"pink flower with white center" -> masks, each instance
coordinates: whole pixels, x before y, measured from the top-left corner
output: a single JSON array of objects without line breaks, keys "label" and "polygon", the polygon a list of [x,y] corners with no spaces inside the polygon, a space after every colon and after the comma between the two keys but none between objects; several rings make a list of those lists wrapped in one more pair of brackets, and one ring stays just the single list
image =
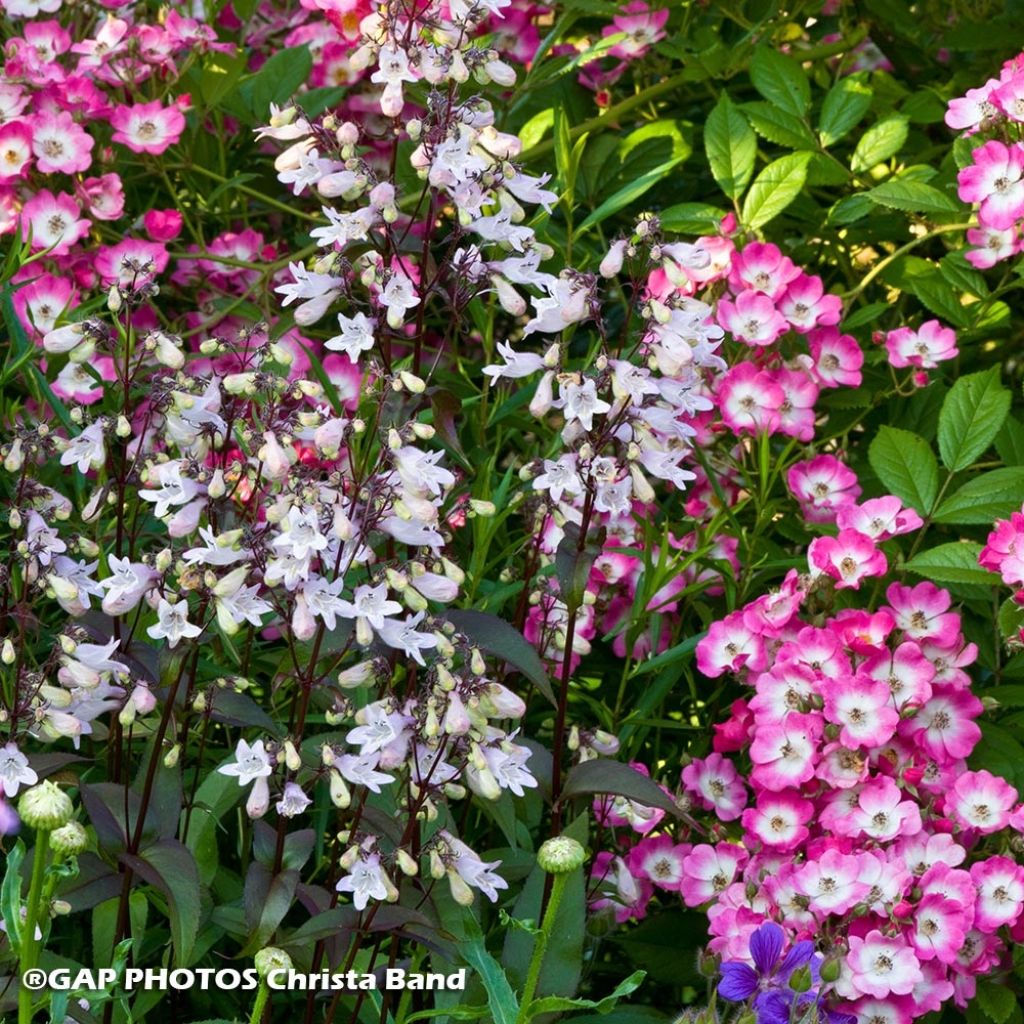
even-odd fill
[{"label": "pink flower with white center", "polygon": [[732,821],[739,817],[747,803],[747,791],[733,763],[719,753],[714,752],[702,759],[696,758],[682,770],[682,780],[686,789],[701,807],[714,812],[720,821]]},{"label": "pink flower with white center", "polygon": [[52,113],[42,112],[34,116],[32,124],[33,134],[32,146],[37,168],[43,174],[60,173],[72,174],[87,170],[92,161],[93,138],[82,129],[67,112]]},{"label": "pink flower with white center", "polygon": [[13,303],[20,321],[29,333],[37,332],[43,335],[54,329],[57,320],[63,313],[77,305],[73,283],[65,278],[42,274],[38,278],[18,288],[13,297]]},{"label": "pink flower with white center", "polygon": [[31,237],[32,250],[48,250],[53,257],[67,255],[71,247],[89,232],[90,221],[81,217],[81,208],[72,196],[62,193],[56,195],[43,188],[24,204],[21,214],[21,233],[23,238]]},{"label": "pink flower with white center", "polygon": [[894,734],[899,721],[899,714],[892,705],[889,687],[883,682],[857,675],[852,678],[828,681],[822,687],[825,699],[824,713],[827,720],[841,727],[839,738],[840,742],[850,748],[883,746]]},{"label": "pink flower with white center", "polygon": [[94,262],[95,267],[105,285],[119,284],[123,287],[137,287],[162,273],[166,269],[169,259],[167,248],[160,243],[128,238],[111,246],[98,246]]},{"label": "pink flower with white center", "polygon": [[811,543],[808,550],[808,560],[810,571],[817,569],[836,580],[836,589],[859,589],[862,579],[884,575],[888,567],[884,553],[876,547],[873,540],[855,530],[841,530],[836,537],[817,537]]},{"label": "pink flower with white center", "polygon": [[922,526],[922,520],[916,511],[903,507],[901,499],[891,495],[870,499],[859,505],[846,506],[837,511],[836,524],[841,529],[852,529],[876,540],[886,540],[898,535],[914,531]]},{"label": "pink flower with white center", "polygon": [[28,123],[22,120],[15,120],[0,126],[0,184],[7,184],[15,181],[25,174],[33,157],[32,148],[33,132]]},{"label": "pink flower with white center", "polygon": [[723,421],[729,429],[738,434],[746,433],[755,434],[763,432],[773,433],[779,426],[779,410],[786,400],[786,395],[770,374],[750,363],[744,362],[730,368],[719,380],[717,398]]},{"label": "pink flower with white center", "polygon": [[801,588],[799,574],[794,570],[790,570],[780,586],[747,604],[743,610],[745,623],[751,628],[763,633],[772,633],[785,627],[793,618],[805,596],[805,591]]},{"label": "pink flower with white center", "polygon": [[935,894],[954,901],[966,907],[973,907],[977,895],[975,885],[968,871],[952,867],[945,863],[939,863],[932,866],[921,878],[918,886],[922,895]]},{"label": "pink flower with white center", "polygon": [[822,723],[820,718],[813,715],[792,712],[779,722],[767,722],[759,725],[749,753],[754,766],[749,779],[756,785],[774,791],[798,786],[813,778],[818,754],[817,745],[821,737]]},{"label": "pink flower with white center", "polygon": [[945,327],[937,320],[933,319],[924,323],[916,330],[905,326],[887,333],[885,341],[889,362],[894,368],[916,367],[926,369],[936,368],[939,362],[951,359],[957,356],[959,352],[956,346],[956,334],[951,328]]},{"label": "pink flower with white center", "polygon": [[824,326],[810,331],[806,337],[813,364],[813,371],[821,387],[836,388],[843,386],[859,387],[862,381],[861,369],[864,359],[863,353],[857,340],[850,335],[841,334],[835,326]]},{"label": "pink flower with white center", "polygon": [[786,319],[776,308],[772,299],[761,293],[745,291],[739,294],[733,302],[724,298],[718,301],[716,314],[718,323],[737,340],[751,346],[762,347],[770,345],[789,328]]},{"label": "pink flower with white center", "polygon": [[875,849],[858,856],[859,870],[858,879],[870,888],[862,901],[872,912],[886,916],[901,899],[906,889],[913,879],[901,863],[887,859],[888,851]]},{"label": "pink flower with white center", "polygon": [[121,179],[116,173],[108,173],[97,177],[90,177],[81,182],[77,193],[83,200],[90,216],[98,220],[108,221],[120,218],[124,211],[125,199]]},{"label": "pink flower with white center", "polygon": [[896,708],[899,712],[908,707],[921,707],[931,698],[933,691],[931,683],[935,675],[934,665],[924,656],[918,644],[912,641],[906,641],[898,646],[894,652],[884,649],[868,657],[858,670],[860,674],[881,682],[886,685]]},{"label": "pink flower with white center", "polygon": [[980,270],[990,269],[998,263],[1011,258],[1020,250],[1020,241],[1017,227],[1014,225],[1009,228],[1002,230],[987,227],[969,228],[966,233],[967,240],[974,248],[964,253],[964,257],[971,265]]},{"label": "pink flower with white center", "polygon": [[861,869],[858,857],[843,853],[834,848],[830,848],[817,858],[810,859],[795,871],[793,880],[796,891],[806,897],[810,904],[810,909],[819,915],[844,914],[868,895],[869,886],[859,879]]},{"label": "pink flower with white center", "polygon": [[735,292],[751,291],[763,294],[775,301],[782,296],[790,282],[800,276],[801,272],[789,257],[783,255],[780,249],[774,244],[754,241],[750,243],[734,256],[729,272],[729,283]]},{"label": "pink flower with white center", "polygon": [[951,868],[962,864],[966,856],[966,851],[949,833],[940,833],[932,835],[922,832],[915,836],[902,838],[898,843],[896,849],[910,872],[918,876],[924,875],[929,869],[937,864],[944,864]]},{"label": "pink flower with white center", "polygon": [[816,674],[833,679],[850,675],[852,671],[851,661],[843,648],[839,636],[833,629],[804,626],[796,635],[795,639],[787,641],[777,651],[777,664],[798,664],[811,668]]},{"label": "pink flower with white center", "polygon": [[1017,74],[1001,84],[991,92],[989,99],[1009,120],[1017,122],[1024,122],[1024,76]]},{"label": "pink flower with white center", "polygon": [[1000,963],[1005,947],[994,935],[972,928],[967,934],[957,959],[957,965],[960,971],[968,975],[983,975]]},{"label": "pink flower with white center", "polygon": [[959,637],[960,617],[957,613],[948,611],[951,604],[951,598],[948,592],[927,581],[912,587],[894,583],[886,590],[886,597],[896,618],[896,626],[910,638],[917,640],[931,640],[943,646],[951,646]]},{"label": "pink flower with white center", "polygon": [[947,126],[958,131],[968,130],[972,134],[986,121],[1000,117],[999,109],[992,100],[992,94],[1001,84],[998,79],[990,79],[980,88],[967,90],[964,96],[955,98],[949,102],[944,119]]},{"label": "pink flower with white center", "polygon": [[664,28],[669,16],[669,9],[651,11],[644,0],[632,0],[620,9],[620,13],[614,16],[611,24],[604,27],[601,34],[606,37],[624,32],[628,38],[608,49],[609,56],[625,60],[637,59],[645,55],[655,43],[665,38]]},{"label": "pink flower with white center", "polygon": [[1008,146],[997,140],[992,140],[975,149],[972,154],[973,163],[958,172],[959,196],[963,202],[980,204],[979,221],[982,226],[1002,230],[1008,229],[1024,215],[1024,148],[1018,142]]},{"label": "pink flower with white center", "polygon": [[1000,574],[1005,584],[1016,587],[1024,586],[1024,512],[1013,512],[1008,520],[997,520],[993,531],[989,533],[986,543],[978,558],[979,564],[983,567]]},{"label": "pink flower with white center", "polygon": [[757,838],[767,848],[780,852],[789,852],[805,842],[810,834],[807,825],[814,813],[813,804],[793,790],[785,790],[777,793],[763,792],[758,794],[756,806],[745,810],[742,815],[742,824],[747,833]]},{"label": "pink flower with white center", "polygon": [[683,877],[679,887],[683,899],[687,906],[696,907],[708,902],[725,890],[734,879],[739,869],[747,861],[747,853],[740,846],[730,843],[719,843],[714,846],[703,844],[697,845],[683,858]]},{"label": "pink flower with white center", "polygon": [[921,961],[923,980],[914,989],[910,996],[917,1016],[938,1011],[944,1007],[954,995],[954,984],[949,980],[947,966],[936,960]]},{"label": "pink flower with white center", "polygon": [[612,907],[617,923],[623,923],[631,919],[641,919],[646,916],[646,908],[654,892],[653,886],[644,878],[635,877],[630,871],[624,858],[601,850],[594,859],[590,874],[591,888],[598,887],[599,897],[590,901],[589,905],[594,911]]},{"label": "pink flower with white center", "polygon": [[716,678],[727,671],[735,672],[745,668],[757,671],[765,667],[764,640],[745,625],[742,612],[735,612],[711,624],[706,635],[697,645],[697,668],[707,678]]},{"label": "pink flower with white center", "polygon": [[819,326],[827,327],[837,325],[842,315],[842,301],[837,295],[825,294],[821,277],[802,274],[790,283],[778,306],[779,311],[797,332],[806,333]]},{"label": "pink flower with white center", "polygon": [[1016,789],[1002,778],[993,775],[986,770],[964,772],[958,777],[945,801],[945,809],[963,828],[976,830],[983,834],[999,831],[1008,825],[1010,813],[1019,798]]},{"label": "pink flower with white center", "polygon": [[923,896],[913,911],[913,923],[906,933],[918,958],[923,961],[935,959],[944,964],[954,964],[970,923],[969,909],[957,902],[934,893]]},{"label": "pink flower with white center", "polygon": [[915,1004],[909,996],[890,996],[884,999],[863,998],[844,1007],[844,1011],[854,1015],[858,1024],[912,1024],[915,1018]]},{"label": "pink flower with white center", "polygon": [[164,107],[158,99],[148,103],[136,104],[131,106],[119,105],[115,108],[109,120],[115,131],[111,139],[128,147],[132,152],[158,155],[166,151],[168,147],[178,141],[185,127],[185,119],[180,109],[173,105]]},{"label": "pink flower with white center", "polygon": [[994,856],[973,864],[970,869],[971,878],[977,889],[977,898],[975,903],[974,926],[984,932],[994,932],[1004,925],[1012,926],[1020,916],[1024,903],[1024,869],[1007,856]]},{"label": "pink flower with white center", "polygon": [[856,609],[844,609],[839,611],[833,619],[832,626],[841,639],[842,643],[855,653],[861,655],[871,655],[881,646],[885,644],[887,638],[894,628],[895,621],[890,611],[884,609],[871,613]]},{"label": "pink flower with white center", "polygon": [[850,976],[844,975],[837,984],[837,991],[845,998],[855,998],[860,995],[884,998],[891,994],[908,995],[923,978],[919,962],[912,948],[899,938],[888,938],[876,929],[862,938],[852,934],[849,939],[849,951],[845,962]]},{"label": "pink flower with white center", "polygon": [[791,711],[799,711],[808,707],[812,698],[820,693],[818,673],[806,665],[778,659],[772,669],[757,676],[754,682],[756,695],[749,703],[750,710],[754,712],[757,723],[779,719]]},{"label": "pink flower with white center", "polygon": [[814,407],[819,395],[818,387],[811,378],[801,371],[782,368],[771,374],[783,393],[784,399],[778,410],[778,431],[783,434],[807,442],[813,440],[815,427],[815,412]]},{"label": "pink flower with white center", "polygon": [[627,864],[633,877],[645,878],[658,888],[671,892],[678,892],[683,876],[683,859],[692,850],[689,844],[676,844],[670,835],[661,835],[652,837],[644,837],[631,849],[627,858]]},{"label": "pink flower with white center", "polygon": [[836,457],[831,455],[819,455],[809,460],[795,464],[787,471],[787,482],[789,490],[800,504],[805,519],[809,522],[822,523],[833,522],[838,508],[855,502],[861,491],[856,475]]},{"label": "pink flower with white center", "polygon": [[839,743],[832,743],[823,748],[815,775],[833,789],[849,789],[862,783],[868,776],[868,760],[864,753],[857,750],[852,750]]},{"label": "pink flower with white center", "polygon": [[967,691],[954,690],[941,686],[934,688],[932,697],[914,717],[902,721],[899,730],[900,735],[913,742],[919,744],[925,753],[940,763],[969,756],[981,737],[981,731],[975,720],[984,708],[979,698]]},{"label": "pink flower with white center", "polygon": [[851,824],[856,832],[880,841],[887,841],[902,835],[907,836],[921,832],[922,824],[919,806],[911,799],[903,799],[904,794],[890,777],[881,777],[866,783],[860,790],[857,800],[857,806],[851,816]]}]

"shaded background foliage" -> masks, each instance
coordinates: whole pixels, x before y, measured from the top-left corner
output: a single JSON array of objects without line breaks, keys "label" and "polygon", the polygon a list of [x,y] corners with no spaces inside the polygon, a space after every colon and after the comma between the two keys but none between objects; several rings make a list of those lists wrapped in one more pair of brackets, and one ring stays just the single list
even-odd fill
[{"label": "shaded background foliage", "polygon": [[[745,232],[771,240],[846,299],[843,329],[858,336],[867,351],[863,386],[822,397],[828,416],[815,444],[840,448],[869,494],[894,492],[928,519],[926,544],[895,546],[901,571],[948,586],[965,611],[965,631],[979,646],[980,691],[993,707],[975,763],[1024,786],[1024,654],[1003,647],[1021,616],[975,559],[992,520],[1018,509],[1024,496],[1024,422],[1018,265],[980,274],[962,258],[968,212],[956,197],[955,177],[970,151],[942,122],[947,100],[984,81],[1024,47],[1024,4],[873,2],[781,5],[764,2],[672,5],[667,37],[601,100],[578,81],[580,57],[556,51],[567,39],[597,40],[617,5],[592,1],[563,4],[543,20],[544,45],[501,110],[502,128],[520,133],[529,171],[553,170],[559,205],[536,223],[539,235],[583,269],[595,269],[611,240],[650,210],[666,231],[687,235],[712,234],[730,212]],[[465,828],[502,859],[517,898],[472,925],[439,899],[431,915],[403,906],[381,910],[369,935],[357,936],[351,911],[318,907],[300,877],[304,865],[323,863],[331,805],[320,798],[308,827],[289,836],[281,874],[272,875],[273,838],[244,819],[235,782],[200,766],[159,779],[149,820],[153,842],[130,905],[134,957],[158,963],[171,939],[177,963],[206,964],[255,951],[271,939],[299,958],[318,942],[375,944],[382,935],[399,934],[435,967],[465,959],[479,966],[473,1001],[504,997],[486,948],[518,987],[529,959],[529,932],[508,919],[537,919],[543,883],[532,850],[547,815],[542,791],[471,810]],[[308,253],[315,210],[283,191],[251,129],[265,122],[268,106],[296,96],[308,115],[333,107],[344,95],[340,86],[304,90],[313,61],[303,47],[284,50],[271,35],[256,54],[242,50],[246,31],[220,33],[239,49],[199,57],[183,75],[193,103],[186,134],[166,158],[122,162],[130,209],[179,207],[198,246],[222,231],[254,226],[279,248],[264,253],[248,293],[217,299],[213,311],[290,326],[268,284],[289,260]],[[770,452],[775,470],[762,489],[719,513],[716,529],[739,539],[741,569],[727,572],[721,597],[697,583],[685,591],[669,649],[648,660],[621,659],[601,640],[583,661],[571,692],[571,715],[617,734],[623,760],[641,760],[674,789],[681,756],[707,753],[711,727],[737,694],[726,684],[700,678],[692,660],[696,641],[709,624],[803,565],[813,532],[795,515],[783,482],[785,466],[802,453],[778,441]],[[635,968],[648,972],[644,988],[600,1018],[583,1005],[575,1019],[590,1024],[652,1024],[704,999],[696,952],[706,939],[704,916],[664,903],[641,923],[617,928],[600,915],[585,919],[583,874],[565,896],[556,955],[547,965],[540,990],[601,999]],[[531,580],[501,570],[522,560],[529,541],[503,500],[511,490],[516,453],[529,449],[535,430],[526,389],[492,402],[458,360],[440,376],[433,414],[451,455],[475,472],[474,494],[496,501],[500,514],[465,531],[466,607],[522,625],[520,596]],[[108,963],[113,948],[117,858],[124,853],[123,790],[104,781],[102,745],[86,743],[80,759],[51,754],[50,772],[75,764],[83,779],[82,800],[100,843],[60,894],[75,910],[92,909],[91,934],[81,962]],[[960,353],[913,393],[900,389],[872,334],[933,317],[957,328]],[[4,421],[15,420],[27,400],[48,398],[24,364],[29,345],[5,301]],[[246,694],[226,694],[218,712],[225,727],[275,730],[284,697],[271,684]],[[652,800],[650,789],[622,774],[595,780],[580,772],[568,782],[577,816],[569,827],[596,849],[607,842],[583,816],[590,793],[610,791]],[[220,1015],[215,994],[141,994],[131,1007],[136,1021],[163,1012],[194,1020]],[[478,638],[540,689],[549,684],[539,659],[489,621],[475,624]],[[983,987],[967,1018],[1019,1024],[1020,977]],[[494,311],[472,303],[459,329],[468,353],[495,340]],[[552,711],[543,699],[531,701],[526,733],[543,742],[553,735]],[[637,609],[680,569],[677,563],[646,566]],[[253,650],[252,677],[277,680],[285,669],[270,646]],[[79,917],[55,922],[53,948],[72,951],[83,945]],[[232,657],[215,643],[196,670],[206,684],[223,675]],[[275,996],[272,1019],[293,1019],[295,1005]],[[650,523],[647,550],[665,547],[661,525]],[[235,3],[243,24],[256,15],[256,4]],[[956,425],[982,408],[973,434]],[[694,559],[723,570],[703,545]],[[368,1002],[357,1013],[369,1023],[380,1011]],[[180,829],[181,801],[191,807],[191,823]],[[657,615],[637,627],[661,631]]]}]

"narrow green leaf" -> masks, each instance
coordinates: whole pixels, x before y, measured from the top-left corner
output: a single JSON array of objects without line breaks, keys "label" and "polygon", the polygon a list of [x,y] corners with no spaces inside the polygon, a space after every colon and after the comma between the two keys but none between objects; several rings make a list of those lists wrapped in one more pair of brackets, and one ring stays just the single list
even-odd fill
[{"label": "narrow green leaf", "polygon": [[447,611],[446,616],[456,628],[486,652],[503,659],[527,677],[552,704],[556,703],[547,672],[536,650],[515,627],[494,614],[471,609]]},{"label": "narrow green leaf", "polygon": [[605,758],[598,758],[577,764],[569,773],[562,794],[564,798],[586,794],[606,794],[622,796],[650,807],[657,807],[679,817],[680,812],[674,801],[669,798],[653,780],[621,762]]},{"label": "narrow green leaf", "polygon": [[470,912],[466,910],[464,918],[466,939],[458,944],[459,952],[474,971],[483,985],[488,997],[488,1002],[495,1024],[515,1024],[519,1011],[518,1001],[500,964],[487,950],[479,924]]},{"label": "narrow green leaf", "polygon": [[669,172],[686,158],[680,155],[665,162],[620,189],[607,199],[580,224],[577,233],[581,233],[600,223],[637,199],[669,174]]}]

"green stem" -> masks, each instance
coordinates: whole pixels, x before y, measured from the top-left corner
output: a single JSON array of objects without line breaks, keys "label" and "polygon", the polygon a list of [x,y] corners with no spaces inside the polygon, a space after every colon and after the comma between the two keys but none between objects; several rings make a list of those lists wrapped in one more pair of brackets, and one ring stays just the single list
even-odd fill
[{"label": "green stem", "polygon": [[252,1011],[249,1019],[251,1024],[260,1024],[269,996],[269,987],[265,978],[261,978],[260,983],[255,998]]},{"label": "green stem", "polygon": [[523,989],[517,1020],[517,1024],[528,1024],[530,1017],[528,1010],[538,984],[549,937],[553,929],[561,900],[571,873],[561,873],[553,875],[553,886],[536,940]]},{"label": "green stem", "polygon": [[875,264],[854,288],[842,295],[843,299],[848,303],[857,296],[888,266],[903,255],[929,240],[939,235],[952,232],[964,231],[975,226],[973,223],[958,223],[939,226],[899,247],[890,254]]},{"label": "green stem", "polygon": [[[38,830],[36,837],[30,883],[22,934],[20,956],[20,967],[22,975],[36,966],[39,948],[35,935],[40,901],[45,873],[50,834],[49,830]],[[33,1014],[33,1002],[34,992],[23,984],[19,987],[18,1002],[18,1024],[30,1024]]]}]

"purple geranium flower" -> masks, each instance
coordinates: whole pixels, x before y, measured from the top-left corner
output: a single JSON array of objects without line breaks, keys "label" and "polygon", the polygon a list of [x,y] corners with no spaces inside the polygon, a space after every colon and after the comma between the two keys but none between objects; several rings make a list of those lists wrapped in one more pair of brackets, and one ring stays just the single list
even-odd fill
[{"label": "purple geranium flower", "polygon": [[[816,957],[813,942],[806,940],[795,943],[783,958],[784,938],[783,928],[773,922],[766,922],[753,932],[749,941],[749,951],[755,967],[739,960],[722,963],[718,994],[724,999],[735,1002],[745,1002],[753,998],[753,1006],[759,1024],[789,1024],[791,1004],[798,995],[787,985],[791,976],[801,966],[808,965],[815,985],[818,981]],[[804,1000],[811,993],[803,993]]]}]

